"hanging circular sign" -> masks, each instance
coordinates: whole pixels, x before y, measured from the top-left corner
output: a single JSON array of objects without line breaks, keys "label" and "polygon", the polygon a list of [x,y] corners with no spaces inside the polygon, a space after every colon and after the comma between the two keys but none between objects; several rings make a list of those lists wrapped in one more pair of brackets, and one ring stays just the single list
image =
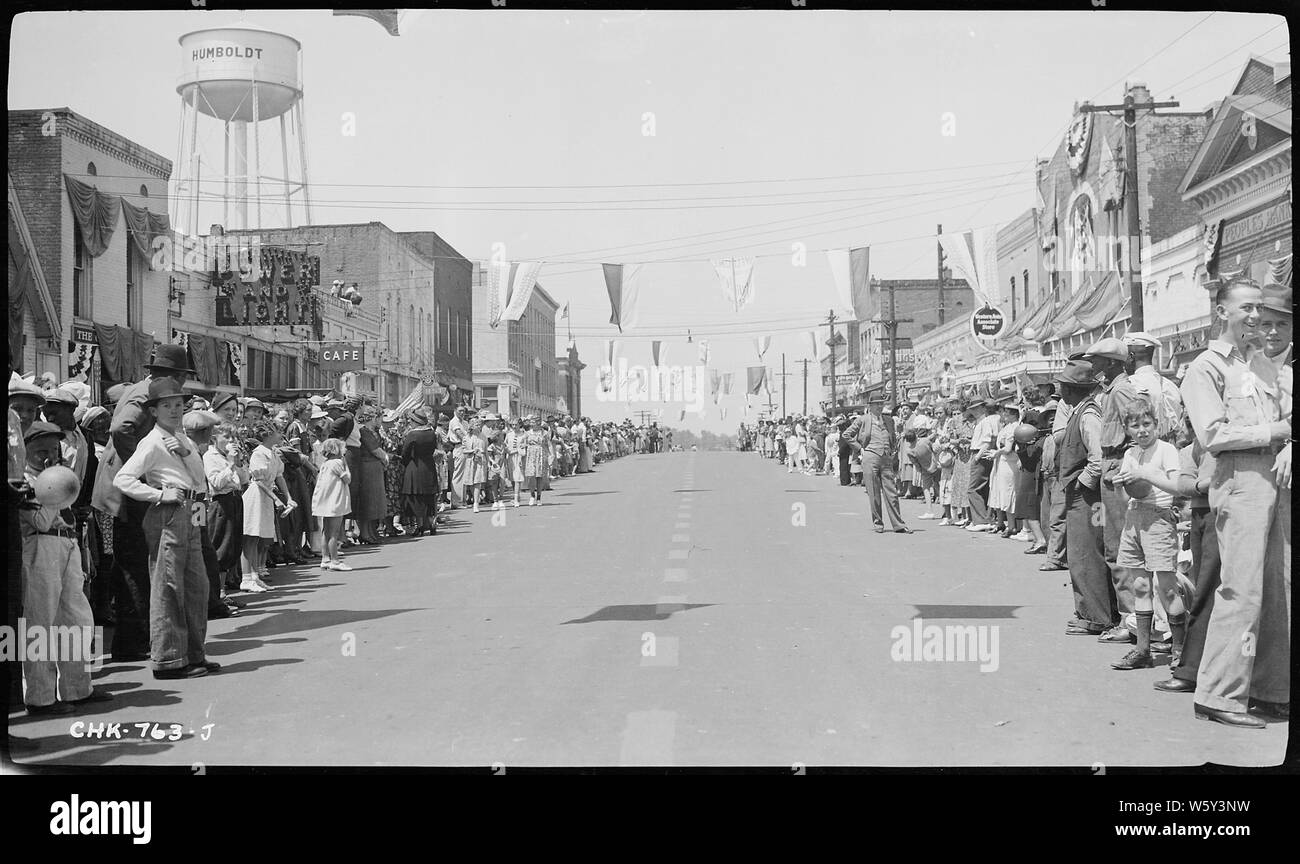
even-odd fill
[{"label": "hanging circular sign", "polygon": [[972,313],[970,320],[970,327],[973,336],[980,339],[989,340],[997,338],[1003,333],[1006,325],[1006,317],[1000,310],[986,304]]}]

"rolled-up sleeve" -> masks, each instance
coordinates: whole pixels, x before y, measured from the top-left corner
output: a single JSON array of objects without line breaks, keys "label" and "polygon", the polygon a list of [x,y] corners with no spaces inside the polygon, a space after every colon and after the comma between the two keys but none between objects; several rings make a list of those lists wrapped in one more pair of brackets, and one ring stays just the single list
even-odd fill
[{"label": "rolled-up sleeve", "polygon": [[162,490],[150,486],[143,482],[142,478],[150,468],[154,450],[148,446],[138,447],[114,477],[114,486],[125,495],[135,500],[157,504],[162,499]]},{"label": "rolled-up sleeve", "polygon": [[1184,405],[1197,439],[1210,453],[1257,448],[1268,445],[1271,437],[1268,424],[1247,425],[1233,424],[1229,420],[1222,392],[1223,383],[1220,374],[1206,363],[1193,363],[1186,373],[1181,390]]}]

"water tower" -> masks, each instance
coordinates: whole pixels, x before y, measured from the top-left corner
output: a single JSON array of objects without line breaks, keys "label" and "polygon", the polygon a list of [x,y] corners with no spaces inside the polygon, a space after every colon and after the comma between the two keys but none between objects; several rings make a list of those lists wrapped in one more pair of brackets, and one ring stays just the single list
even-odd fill
[{"label": "water tower", "polygon": [[178,230],[193,237],[216,221],[228,229],[291,227],[311,222],[303,112],[300,44],[295,38],[245,25],[195,31],[179,38],[184,69],[177,87],[182,107],[173,208]]}]

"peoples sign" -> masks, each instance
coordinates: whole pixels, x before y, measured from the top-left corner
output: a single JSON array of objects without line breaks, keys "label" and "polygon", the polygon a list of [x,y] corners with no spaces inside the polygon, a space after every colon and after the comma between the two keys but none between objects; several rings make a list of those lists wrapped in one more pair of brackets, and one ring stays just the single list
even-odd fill
[{"label": "peoples sign", "polygon": [[323,371],[338,372],[353,371],[363,369],[365,365],[365,353],[363,345],[351,343],[322,343],[318,350],[317,358],[320,367]]}]

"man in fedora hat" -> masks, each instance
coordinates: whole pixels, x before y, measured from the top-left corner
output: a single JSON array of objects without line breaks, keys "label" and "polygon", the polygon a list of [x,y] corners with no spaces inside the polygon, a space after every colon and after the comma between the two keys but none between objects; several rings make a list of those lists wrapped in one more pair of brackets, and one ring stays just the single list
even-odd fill
[{"label": "man in fedora hat", "polygon": [[892,415],[886,415],[883,396],[868,400],[868,412],[855,420],[842,435],[846,440],[855,441],[861,449],[863,482],[869,501],[875,533],[885,533],[882,503],[888,511],[893,531],[900,533],[913,533],[903,520],[900,511],[893,464],[896,457],[896,432]]},{"label": "man in fedora hat", "polygon": [[[114,484],[124,497],[143,504],[142,531],[146,538],[150,575],[149,633],[154,678],[167,679],[198,677],[218,670],[220,665],[206,660],[204,645],[206,635],[209,585],[203,552],[201,531],[207,520],[207,478],[199,448],[183,433],[184,391],[180,383],[166,375],[151,382],[145,406],[154,424],[116,474]],[[173,438],[182,446],[173,448],[167,438]]]},{"label": "man in fedora hat", "polygon": [[1089,360],[1070,360],[1056,379],[1060,385],[1063,402],[1073,409],[1055,455],[1058,480],[1065,497],[1067,554],[1075,605],[1075,618],[1067,627],[1067,635],[1102,635],[1115,626],[1118,616],[1114,587],[1106,560],[1103,529],[1100,524],[1102,467],[1101,416],[1097,401],[1099,386],[1095,370]]},{"label": "man in fedora hat", "polygon": [[80,432],[74,415],[79,403],[76,396],[60,388],[56,388],[45,393],[45,401],[42,411],[46,421],[60,428],[63,432],[63,438],[61,442],[62,464],[74,471],[80,484],[85,482],[88,457],[88,445],[85,438]]},{"label": "man in fedora hat", "polygon": [[995,527],[991,521],[988,506],[991,470],[997,450],[997,437],[1000,427],[1000,419],[997,403],[991,399],[979,399],[972,403],[971,408],[975,421],[970,443],[971,458],[968,503],[971,513],[971,521],[966,530],[974,532],[992,531]]},{"label": "man in fedora hat", "polygon": [[[1127,373],[1131,356],[1130,347],[1117,337],[1108,337],[1097,341],[1085,350],[1083,359],[1088,360],[1101,379],[1101,391],[1096,398],[1101,413],[1102,473],[1101,496],[1105,557],[1110,567],[1117,603],[1123,619],[1131,618],[1135,610],[1135,597],[1132,587],[1132,575],[1128,569],[1117,564],[1118,547],[1128,503],[1128,497],[1122,486],[1118,487],[1109,480],[1119,469],[1124,453],[1132,443],[1124,417],[1139,398],[1133,383]],[[1103,635],[1100,641],[1126,643],[1135,642],[1136,634],[1122,620],[1113,630]]]},{"label": "man in fedora hat", "polygon": [[[144,502],[123,498],[114,481],[119,470],[134,453],[140,441],[152,431],[155,421],[146,405],[151,387],[156,381],[171,380],[183,394],[183,384],[194,371],[188,364],[187,349],[183,345],[162,344],[156,347],[154,359],[146,365],[149,375],[142,381],[132,384],[123,391],[115,407],[110,427],[110,440],[97,471],[92,506],[115,517],[113,537],[114,564],[112,574],[116,620],[111,651],[115,661],[146,659],[148,655],[150,587],[148,544],[142,527],[148,508]],[[183,446],[175,436],[166,435],[163,441],[170,451],[183,458]]]}]

